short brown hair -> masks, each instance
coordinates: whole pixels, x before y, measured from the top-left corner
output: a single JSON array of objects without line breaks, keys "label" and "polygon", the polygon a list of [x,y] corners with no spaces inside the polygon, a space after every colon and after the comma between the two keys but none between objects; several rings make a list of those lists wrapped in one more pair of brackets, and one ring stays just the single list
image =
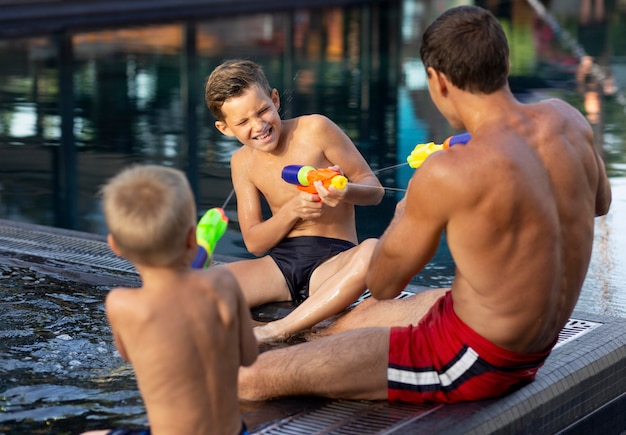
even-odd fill
[{"label": "short brown hair", "polygon": [[224,121],[224,116],[221,109],[223,105],[228,99],[239,96],[250,87],[255,85],[270,95],[272,90],[265,75],[261,66],[252,61],[241,59],[232,59],[224,62],[216,68],[210,75],[207,80],[205,90],[205,98],[207,106],[215,118],[220,121]]},{"label": "short brown hair", "polygon": [[107,182],[101,190],[103,202],[104,213],[109,231],[125,258],[134,263],[156,266],[167,266],[184,252],[188,232],[196,223],[196,207],[192,191],[183,172],[177,169],[156,165],[136,165],[123,170]]},{"label": "short brown hair", "polygon": [[476,6],[460,6],[448,10],[438,17],[427,29],[423,35],[420,53],[425,68],[431,67],[447,76],[453,85],[460,89],[475,93],[491,94],[507,84],[509,68],[509,49],[505,33],[495,16],[487,10]]}]

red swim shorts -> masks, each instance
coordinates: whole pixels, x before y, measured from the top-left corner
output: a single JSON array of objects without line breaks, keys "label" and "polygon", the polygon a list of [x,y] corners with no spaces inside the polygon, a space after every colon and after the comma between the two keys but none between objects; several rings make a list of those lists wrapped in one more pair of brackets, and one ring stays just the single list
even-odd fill
[{"label": "red swim shorts", "polygon": [[451,294],[448,290],[435,304],[417,326],[393,327],[390,334],[388,376],[388,400],[417,403],[426,402],[440,402],[449,403],[490,398],[501,396],[513,387],[528,383],[533,380],[537,371],[543,364],[551,349],[542,353],[524,354],[509,351],[493,344],[475,332],[459,319],[454,311]]}]

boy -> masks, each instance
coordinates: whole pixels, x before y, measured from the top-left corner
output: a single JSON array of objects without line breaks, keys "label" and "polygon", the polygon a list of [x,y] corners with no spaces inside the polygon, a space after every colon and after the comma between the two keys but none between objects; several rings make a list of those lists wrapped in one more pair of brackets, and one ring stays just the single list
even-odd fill
[{"label": "boy", "polygon": [[[527,105],[517,102],[508,85],[508,41],[497,19],[486,10],[472,6],[462,6],[445,11],[424,33],[421,49],[431,99],[453,128],[470,132],[471,141],[431,155],[413,175],[404,200],[400,202],[391,223],[376,246],[366,281],[373,297],[343,317],[347,331],[286,348],[265,352],[252,367],[240,369],[240,398],[257,400],[276,396],[312,394],[340,398],[413,402],[456,402],[497,397],[531,381],[553,348],[579,297],[591,255],[595,216],[607,214],[612,197],[603,161],[595,149],[590,125],[578,110],[556,98]],[[406,299],[394,299],[433,256],[444,230],[457,269],[451,289],[428,290]]]},{"label": "boy", "polygon": [[[380,202],[384,194],[383,188],[355,146],[341,129],[327,118],[316,114],[282,120],[279,115],[280,101],[278,91],[271,88],[260,66],[248,60],[229,60],[212,71],[206,85],[206,103],[216,119],[215,126],[224,135],[237,138],[243,146],[233,154],[231,161],[232,180],[237,197],[239,223],[247,250],[261,258],[236,262],[226,265],[235,275],[250,306],[257,306],[265,303],[290,300],[300,306],[284,318],[254,329],[255,335],[259,342],[283,339],[340,312],[357,299],[365,289],[365,277],[376,239],[368,239],[357,245],[354,205],[374,205]],[[281,178],[282,169],[289,165],[308,165],[318,169],[332,167],[344,174],[350,182],[344,189],[328,188],[315,181],[316,193],[302,192]],[[261,195],[267,200],[273,216],[264,221],[261,212]]]},{"label": "boy", "polygon": [[107,295],[105,305],[115,344],[121,356],[133,365],[139,389],[146,407],[150,428],[143,431],[99,431],[88,434],[152,433],[156,435],[177,434],[234,434],[245,433],[239,410],[237,391],[237,375],[239,367],[252,364],[258,355],[248,308],[235,279],[225,267],[216,266],[201,270],[189,268],[197,252],[195,202],[187,180],[180,170],[154,165],[140,165],[124,170],[110,180],[102,189],[104,211],[109,230],[108,242],[114,253],[131,261],[142,279],[142,288],[115,288]]}]

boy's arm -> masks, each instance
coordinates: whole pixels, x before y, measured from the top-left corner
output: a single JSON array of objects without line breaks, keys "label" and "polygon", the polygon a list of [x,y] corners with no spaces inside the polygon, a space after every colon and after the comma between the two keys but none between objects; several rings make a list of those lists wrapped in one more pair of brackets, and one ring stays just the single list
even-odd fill
[{"label": "boy's arm", "polygon": [[118,331],[119,320],[117,319],[124,316],[120,312],[120,298],[122,295],[123,290],[119,289],[112,289],[107,295],[105,302],[105,308],[107,317],[111,330],[115,346],[121,356],[125,361],[130,362],[120,335]]},{"label": "boy's arm", "polygon": [[[238,325],[239,337],[239,352],[240,358],[239,365],[246,366],[252,365],[258,354],[258,344],[252,330],[252,320],[250,316],[250,310],[237,281],[234,274],[224,266],[214,266],[210,272],[215,278],[214,286],[218,287],[221,294],[228,295],[229,301],[234,296],[235,308],[236,313],[231,313],[235,316],[236,325]],[[232,307],[232,303],[227,305]]]},{"label": "boy's arm", "polygon": [[250,311],[248,306],[242,295],[241,291],[237,288],[239,310],[240,340],[241,347],[240,352],[241,356],[241,360],[240,364],[243,366],[250,366],[256,361],[258,354],[258,344],[253,332]]},{"label": "boy's arm", "polygon": [[313,127],[319,132],[319,142],[327,159],[340,169],[350,182],[343,191],[322,188],[318,189],[321,199],[328,205],[333,206],[332,200],[348,202],[357,205],[375,205],[381,202],[384,195],[384,190],[380,182],[350,138],[330,119],[322,115],[311,115],[317,125]]}]

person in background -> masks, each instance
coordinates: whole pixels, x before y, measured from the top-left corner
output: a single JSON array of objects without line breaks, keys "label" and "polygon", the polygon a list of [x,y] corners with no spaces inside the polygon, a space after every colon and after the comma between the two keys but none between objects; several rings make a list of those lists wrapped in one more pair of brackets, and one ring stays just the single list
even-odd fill
[{"label": "person in background", "polygon": [[137,165],[124,170],[107,182],[102,191],[104,212],[109,231],[108,242],[114,253],[129,260],[135,267],[143,281],[140,288],[115,288],[107,294],[105,306],[117,350],[123,359],[132,364],[151,428],[92,431],[88,435],[102,434],[115,435],[133,434],[176,435],[243,434],[247,432],[240,415],[237,393],[237,376],[239,367],[252,364],[257,356],[257,344],[253,334],[249,310],[236,280],[228,269],[222,266],[214,266],[204,269],[191,269],[191,264],[197,252],[196,231],[196,208],[192,191],[183,173],[176,169],[153,165]]},{"label": "person in background", "polygon": [[[564,101],[552,99],[526,105],[516,100],[508,85],[509,50],[505,34],[496,18],[487,10],[473,6],[461,6],[444,11],[424,32],[420,52],[433,102],[453,128],[470,132],[471,141],[432,154],[414,174],[404,199],[398,204],[394,218],[376,245],[365,283],[374,297],[359,304],[337,322],[339,332],[312,341],[263,353],[254,365],[240,370],[240,397],[251,401],[289,395],[319,395],[335,398],[448,403],[497,397],[532,381],[552,349],[577,302],[588,269],[594,236],[594,217],[607,214],[612,198],[603,160],[594,147],[591,127],[583,115]],[[444,232],[457,269],[450,289],[431,289],[404,299],[394,299],[433,256]]]}]

